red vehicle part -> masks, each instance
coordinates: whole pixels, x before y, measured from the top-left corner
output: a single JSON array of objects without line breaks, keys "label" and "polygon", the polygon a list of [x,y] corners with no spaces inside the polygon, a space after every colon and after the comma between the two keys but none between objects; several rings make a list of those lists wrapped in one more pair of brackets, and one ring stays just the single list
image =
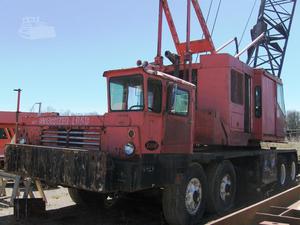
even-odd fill
[{"label": "red vehicle part", "polygon": [[[0,159],[3,160],[4,155],[4,151],[5,145],[11,143],[15,135],[16,121],[16,112],[0,111]],[[40,115],[41,114],[35,113],[23,112],[19,114],[19,123],[23,124],[25,120],[30,121],[34,118],[40,116]],[[41,115],[53,116],[58,114],[54,113],[42,113]]]},{"label": "red vehicle part", "polygon": [[9,112],[0,112],[0,159],[3,160],[4,156],[4,149],[5,145],[10,143],[13,138],[15,133],[14,128],[15,130],[15,113]]}]

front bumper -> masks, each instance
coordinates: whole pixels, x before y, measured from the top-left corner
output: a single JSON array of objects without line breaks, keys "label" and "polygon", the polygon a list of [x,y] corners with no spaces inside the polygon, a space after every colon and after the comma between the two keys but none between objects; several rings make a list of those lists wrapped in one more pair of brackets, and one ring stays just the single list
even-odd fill
[{"label": "front bumper", "polygon": [[115,158],[104,152],[92,150],[82,150],[43,146],[23,145],[19,145],[12,144],[6,146],[5,157],[5,171],[25,177],[37,178],[47,183],[57,185],[90,191],[106,193],[115,192],[133,192],[147,189],[155,187],[162,187],[175,182],[176,175],[184,172],[187,167],[189,161],[186,155],[143,155],[142,157],[125,159]]},{"label": "front bumper", "polygon": [[63,185],[61,186],[72,187],[92,191],[103,192],[105,188],[106,177],[108,165],[107,155],[99,151],[92,151],[41,146],[21,145],[7,145],[5,153],[5,171],[11,173],[20,175],[26,177],[37,178],[50,184]]}]

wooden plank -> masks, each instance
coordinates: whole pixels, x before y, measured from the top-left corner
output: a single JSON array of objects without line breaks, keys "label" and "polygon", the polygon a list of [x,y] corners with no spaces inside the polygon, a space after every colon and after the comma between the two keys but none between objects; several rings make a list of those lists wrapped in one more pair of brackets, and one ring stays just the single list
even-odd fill
[{"label": "wooden plank", "polygon": [[47,199],[42,187],[40,180],[36,179],[35,182],[37,188],[41,196],[46,204],[47,204]]}]

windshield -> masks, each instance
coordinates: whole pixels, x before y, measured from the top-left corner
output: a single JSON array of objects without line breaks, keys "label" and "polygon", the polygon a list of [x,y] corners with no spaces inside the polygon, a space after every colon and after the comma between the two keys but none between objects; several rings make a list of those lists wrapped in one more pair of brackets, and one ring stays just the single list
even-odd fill
[{"label": "windshield", "polygon": [[109,83],[110,91],[110,106],[112,111],[140,111],[144,109],[144,105],[143,84],[143,79],[141,75],[134,75],[132,76],[127,76],[112,78],[110,80],[110,85]]}]

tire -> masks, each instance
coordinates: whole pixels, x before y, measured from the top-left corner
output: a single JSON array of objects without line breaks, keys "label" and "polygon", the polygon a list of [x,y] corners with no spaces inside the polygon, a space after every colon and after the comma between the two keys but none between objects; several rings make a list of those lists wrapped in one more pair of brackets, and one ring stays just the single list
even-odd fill
[{"label": "tire", "polygon": [[171,185],[165,188],[163,192],[163,210],[166,221],[171,225],[194,225],[199,224],[205,210],[207,190],[207,182],[205,174],[203,169],[201,165],[197,163],[192,163],[184,175],[181,183]]},{"label": "tire", "polygon": [[287,176],[288,180],[288,185],[292,185],[296,184],[296,180],[298,172],[297,163],[297,159],[295,155],[292,155],[288,161],[288,166],[287,164],[288,171],[287,169],[288,178]]},{"label": "tire", "polygon": [[221,215],[233,208],[235,202],[236,190],[236,173],[234,167],[230,161],[227,160],[220,163],[216,163],[209,166],[207,174],[208,174],[208,192],[209,190],[208,196],[207,211],[211,213],[216,213]]},{"label": "tire", "polygon": [[73,202],[79,205],[83,205],[84,203],[84,202],[79,193],[77,189],[69,188],[68,187],[68,191],[69,195]]},{"label": "tire", "polygon": [[286,188],[288,185],[288,171],[287,162],[286,158],[282,156],[278,156],[277,165],[277,183],[278,187],[280,190]]},{"label": "tire", "polygon": [[109,209],[114,208],[117,204],[119,200],[117,196],[116,195],[114,200],[113,196],[108,194],[98,193],[82,190],[72,188],[68,188],[68,191],[71,198],[76,204],[81,206],[88,207],[95,207],[103,209]]}]

